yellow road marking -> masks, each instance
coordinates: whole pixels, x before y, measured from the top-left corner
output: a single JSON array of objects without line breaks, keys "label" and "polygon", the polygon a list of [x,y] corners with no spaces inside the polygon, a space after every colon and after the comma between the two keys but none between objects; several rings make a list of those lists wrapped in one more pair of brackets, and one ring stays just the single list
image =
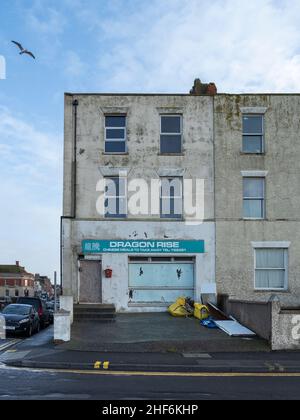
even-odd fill
[{"label": "yellow road marking", "polygon": [[282,372],[275,373],[234,373],[216,373],[210,372],[206,373],[202,372],[194,372],[190,373],[186,372],[153,372],[131,371],[111,371],[99,370],[95,371],[79,370],[55,369],[30,369],[30,371],[34,371],[54,373],[63,373],[83,375],[99,375],[106,376],[104,375],[117,376],[133,376],[156,377],[193,377],[197,378],[216,377],[226,377],[230,378],[239,377],[250,377],[248,378],[259,377],[271,378],[278,377],[278,378],[291,377],[300,378],[300,373],[280,373]]},{"label": "yellow road marking", "polygon": [[101,365],[101,362],[100,361],[96,361],[94,365],[94,369],[100,369]]},{"label": "yellow road marking", "polygon": [[103,363],[103,368],[104,370],[108,370],[110,362],[106,361]]}]

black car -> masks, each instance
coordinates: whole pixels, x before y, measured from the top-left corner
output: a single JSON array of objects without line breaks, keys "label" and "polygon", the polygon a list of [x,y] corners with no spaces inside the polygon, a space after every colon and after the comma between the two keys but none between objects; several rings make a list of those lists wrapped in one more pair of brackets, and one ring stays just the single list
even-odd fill
[{"label": "black car", "polygon": [[39,332],[40,328],[40,322],[38,314],[33,306],[29,305],[14,304],[10,304],[3,310],[1,314],[5,320],[4,330],[8,333],[12,333],[16,334],[20,333],[24,334],[29,337],[35,332]]},{"label": "black car", "polygon": [[50,325],[51,321],[50,313],[46,306],[46,304],[42,299],[33,297],[19,297],[16,303],[19,304],[24,304],[33,306],[37,312],[40,320],[40,324],[41,328],[45,328],[46,326]]}]

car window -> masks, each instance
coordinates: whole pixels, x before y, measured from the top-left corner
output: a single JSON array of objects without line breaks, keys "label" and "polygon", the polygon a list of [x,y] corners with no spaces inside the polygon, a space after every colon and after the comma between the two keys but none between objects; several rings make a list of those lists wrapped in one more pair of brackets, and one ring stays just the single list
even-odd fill
[{"label": "car window", "polygon": [[4,314],[23,315],[29,315],[31,310],[31,308],[23,305],[8,305],[3,311],[2,313]]}]

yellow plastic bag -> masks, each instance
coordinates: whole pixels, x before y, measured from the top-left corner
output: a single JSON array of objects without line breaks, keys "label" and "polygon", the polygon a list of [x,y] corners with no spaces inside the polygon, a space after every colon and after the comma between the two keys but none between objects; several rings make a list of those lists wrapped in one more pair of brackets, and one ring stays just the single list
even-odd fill
[{"label": "yellow plastic bag", "polygon": [[208,306],[203,305],[199,303],[195,303],[194,306],[194,317],[200,320],[204,320],[208,318],[210,316],[209,311],[207,307]]},{"label": "yellow plastic bag", "polygon": [[184,306],[186,301],[184,297],[179,297],[176,302],[170,306],[169,305],[168,311],[172,316],[177,317],[186,317],[188,314],[188,312]]}]

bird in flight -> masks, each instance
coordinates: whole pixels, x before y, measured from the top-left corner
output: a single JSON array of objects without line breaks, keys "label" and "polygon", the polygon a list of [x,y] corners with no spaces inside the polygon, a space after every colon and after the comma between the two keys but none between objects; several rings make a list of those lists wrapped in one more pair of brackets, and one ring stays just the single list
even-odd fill
[{"label": "bird in flight", "polygon": [[35,58],[34,54],[30,51],[26,49],[24,49],[22,45],[18,42],[14,41],[10,41],[13,43],[19,48],[21,52],[20,51],[20,55],[25,54],[29,55],[30,56],[34,59],[35,59]]}]

